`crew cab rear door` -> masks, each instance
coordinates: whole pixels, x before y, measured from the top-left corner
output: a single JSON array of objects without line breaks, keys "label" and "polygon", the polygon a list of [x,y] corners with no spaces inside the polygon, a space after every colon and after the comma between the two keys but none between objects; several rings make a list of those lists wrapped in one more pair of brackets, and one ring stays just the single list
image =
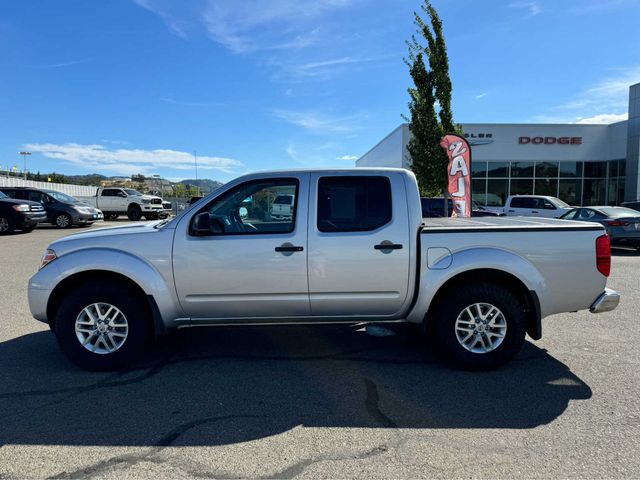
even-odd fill
[{"label": "crew cab rear door", "polygon": [[309,291],[312,315],[344,317],[349,316],[392,316],[399,312],[409,292],[409,270],[410,266],[409,223],[405,184],[400,173],[340,173],[333,174],[315,173],[311,175],[308,246]]}]

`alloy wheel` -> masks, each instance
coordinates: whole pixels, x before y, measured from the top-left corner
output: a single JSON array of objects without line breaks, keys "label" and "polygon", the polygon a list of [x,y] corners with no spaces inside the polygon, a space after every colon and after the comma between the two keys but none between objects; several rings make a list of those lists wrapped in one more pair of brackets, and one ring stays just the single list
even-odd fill
[{"label": "alloy wheel", "polygon": [[481,354],[488,353],[498,348],[505,338],[507,330],[507,322],[505,316],[496,306],[486,303],[475,303],[463,309],[458,316],[455,323],[455,329],[456,337],[461,346],[472,353],[477,353]]},{"label": "alloy wheel", "polygon": [[100,303],[90,304],[82,310],[78,316],[75,323],[75,330],[77,339],[84,348],[96,354],[110,354],[121,348],[127,339],[129,328],[127,320],[124,314],[116,307],[108,303]]}]

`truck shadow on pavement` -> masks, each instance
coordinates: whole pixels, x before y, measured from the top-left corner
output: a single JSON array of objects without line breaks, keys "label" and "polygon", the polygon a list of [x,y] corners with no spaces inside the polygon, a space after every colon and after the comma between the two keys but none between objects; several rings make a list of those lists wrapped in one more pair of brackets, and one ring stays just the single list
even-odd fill
[{"label": "truck shadow on pavement", "polygon": [[223,445],[275,436],[297,426],[345,428],[532,428],[551,422],[564,412],[570,400],[590,399],[592,390],[565,365],[528,341],[519,356],[507,366],[492,372],[467,372],[451,369],[434,358],[423,345],[424,341],[411,328],[395,327],[396,336],[372,337],[354,327],[247,327],[182,330],[152,349],[140,364],[119,373],[87,373],[70,364],[59,351],[54,336],[48,332],[30,334],[0,344],[0,362],[3,366],[0,385],[0,444],[155,446]]}]

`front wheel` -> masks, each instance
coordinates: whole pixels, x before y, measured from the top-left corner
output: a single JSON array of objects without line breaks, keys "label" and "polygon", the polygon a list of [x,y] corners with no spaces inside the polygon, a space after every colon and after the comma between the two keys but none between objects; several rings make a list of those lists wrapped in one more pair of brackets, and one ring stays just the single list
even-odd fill
[{"label": "front wheel", "polygon": [[70,228],[72,225],[72,220],[70,216],[64,213],[60,213],[62,214],[59,214],[55,217],[54,222],[55,226],[59,228]]},{"label": "front wheel", "polygon": [[500,285],[489,283],[479,283],[452,290],[439,300],[434,313],[430,318],[438,347],[452,363],[462,368],[472,370],[487,370],[499,367],[515,356],[522,347],[526,332],[526,317],[522,302],[509,290]]},{"label": "front wheel", "polygon": [[130,289],[118,285],[100,284],[79,286],[66,295],[57,312],[55,322],[56,337],[62,350],[69,359],[82,368],[97,371],[114,370],[127,366],[141,354],[150,333],[150,317],[142,299],[131,293]]},{"label": "front wheel", "polygon": [[6,217],[0,216],[0,235],[12,233],[14,229],[13,225],[10,219]]}]

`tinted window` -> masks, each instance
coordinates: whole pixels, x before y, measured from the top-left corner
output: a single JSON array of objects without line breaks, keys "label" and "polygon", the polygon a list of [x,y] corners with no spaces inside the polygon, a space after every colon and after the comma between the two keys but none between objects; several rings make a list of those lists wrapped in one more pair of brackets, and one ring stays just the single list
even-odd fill
[{"label": "tinted window", "polygon": [[348,176],[344,177],[321,177],[318,184],[318,207],[317,226],[320,231],[328,232],[371,231],[383,226],[391,220],[392,214],[392,202],[390,181],[387,177],[373,176]]},{"label": "tinted window", "polygon": [[1,190],[0,193],[0,199],[4,198],[8,198]]},{"label": "tinted window", "polygon": [[293,203],[293,197],[289,195],[280,195],[275,199],[273,203],[275,204],[279,204],[290,205]]},{"label": "tinted window", "polygon": [[534,198],[526,197],[514,197],[511,201],[511,205],[509,205],[513,208],[535,208],[535,200]]},{"label": "tinted window", "polygon": [[571,220],[575,219],[577,211],[578,210],[571,210],[571,211],[561,217],[562,219]]},{"label": "tinted window", "polygon": [[101,196],[117,196],[117,194],[119,190],[113,189],[104,189],[101,194]]},{"label": "tinted window", "polygon": [[282,212],[274,212],[273,207],[276,199],[282,196],[292,198],[297,195],[298,179],[269,179],[247,182],[237,186],[219,196],[201,209],[199,213],[208,212],[211,222],[221,227],[221,232],[217,230],[216,235],[263,234],[288,233],[294,231],[296,210],[295,201],[287,215],[282,215]]}]

